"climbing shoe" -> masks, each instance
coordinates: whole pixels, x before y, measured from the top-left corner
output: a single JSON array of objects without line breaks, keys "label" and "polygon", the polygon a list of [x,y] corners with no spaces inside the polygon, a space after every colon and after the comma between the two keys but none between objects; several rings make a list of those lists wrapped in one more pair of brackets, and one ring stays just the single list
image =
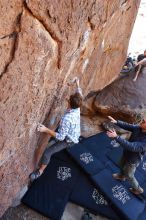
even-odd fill
[{"label": "climbing shoe", "polygon": [[32,172],[29,176],[30,181],[32,182],[41,176],[41,174],[39,170],[37,169],[36,171]]}]

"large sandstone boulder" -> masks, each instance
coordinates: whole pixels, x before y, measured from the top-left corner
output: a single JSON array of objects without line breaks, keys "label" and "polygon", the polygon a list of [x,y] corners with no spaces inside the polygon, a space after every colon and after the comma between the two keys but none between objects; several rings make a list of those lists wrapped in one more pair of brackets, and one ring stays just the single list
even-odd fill
[{"label": "large sandstone boulder", "polygon": [[144,74],[140,74],[136,82],[132,81],[134,77],[136,72],[132,71],[128,74],[123,75],[125,76],[119,76],[114,82],[107,86],[101,91],[95,93],[88,98],[86,100],[85,105],[85,109],[83,112],[84,115],[97,115],[97,113],[100,113],[105,116],[110,115],[114,116],[113,117],[131,122],[138,122],[144,117],[146,117],[146,75]]},{"label": "large sandstone boulder", "polygon": [[38,122],[44,123],[52,128],[55,128],[65,107],[65,99],[73,91],[68,91],[67,82],[76,75],[80,78],[82,87],[85,95],[91,90],[97,90],[101,89],[110,83],[117,75],[125,59],[127,51],[127,47],[138,8],[140,0],[135,1],[131,0],[127,1],[123,0],[104,1],[98,0],[73,1],[65,0],[58,1],[52,0],[15,0],[11,1],[5,0],[0,0],[0,49],[1,53],[0,70],[1,79],[0,83],[1,91],[1,119],[0,117],[1,131],[0,164],[0,180],[1,184],[0,193],[0,216],[12,204],[14,200],[27,184],[29,174],[35,166],[33,159],[35,152],[38,160],[48,138],[47,136],[40,136],[36,131],[36,127]]}]

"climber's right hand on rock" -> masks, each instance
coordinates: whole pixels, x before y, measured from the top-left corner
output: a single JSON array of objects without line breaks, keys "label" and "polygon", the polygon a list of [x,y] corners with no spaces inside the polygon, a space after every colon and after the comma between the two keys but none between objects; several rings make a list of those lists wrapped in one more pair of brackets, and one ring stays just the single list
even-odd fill
[{"label": "climber's right hand on rock", "polygon": [[76,83],[77,87],[79,87],[79,78],[78,77],[74,77],[68,84],[69,86],[75,83]]}]

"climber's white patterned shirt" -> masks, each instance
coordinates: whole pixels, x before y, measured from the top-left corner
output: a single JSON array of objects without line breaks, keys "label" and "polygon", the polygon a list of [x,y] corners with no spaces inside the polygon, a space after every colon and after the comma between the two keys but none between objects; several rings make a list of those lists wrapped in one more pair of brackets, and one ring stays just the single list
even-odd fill
[{"label": "climber's white patterned shirt", "polygon": [[80,108],[75,108],[77,109],[71,109],[67,110],[63,117],[62,118],[59,127],[58,132],[56,132],[56,139],[60,140],[58,141],[63,141],[65,138],[67,142],[72,142],[77,143],[79,142],[80,130]]},{"label": "climber's white patterned shirt", "polygon": [[[60,123],[58,131],[56,133],[56,139],[58,139],[60,141],[66,140],[68,142],[72,142],[77,143],[79,142],[80,132],[80,108],[75,108],[77,109],[68,109],[62,118]],[[82,97],[82,92],[81,88],[78,88],[76,92],[79,92],[81,95]]]}]

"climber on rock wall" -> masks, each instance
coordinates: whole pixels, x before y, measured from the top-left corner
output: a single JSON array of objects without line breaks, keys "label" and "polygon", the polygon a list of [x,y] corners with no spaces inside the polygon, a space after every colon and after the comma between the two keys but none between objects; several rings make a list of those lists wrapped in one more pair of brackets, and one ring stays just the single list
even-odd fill
[{"label": "climber on rock wall", "polygon": [[65,113],[60,122],[59,127],[57,132],[54,131],[48,128],[41,124],[39,124],[37,129],[39,132],[43,132],[49,134],[49,135],[54,138],[48,144],[42,156],[38,169],[31,173],[29,177],[30,177],[31,182],[40,177],[49,163],[50,159],[53,154],[73,145],[79,142],[80,132],[80,105],[81,107],[83,97],[81,88],[79,86],[79,80],[76,76],[72,82],[72,83],[76,83],[77,89],[75,93],[71,95],[67,101],[68,101],[68,107]]}]

